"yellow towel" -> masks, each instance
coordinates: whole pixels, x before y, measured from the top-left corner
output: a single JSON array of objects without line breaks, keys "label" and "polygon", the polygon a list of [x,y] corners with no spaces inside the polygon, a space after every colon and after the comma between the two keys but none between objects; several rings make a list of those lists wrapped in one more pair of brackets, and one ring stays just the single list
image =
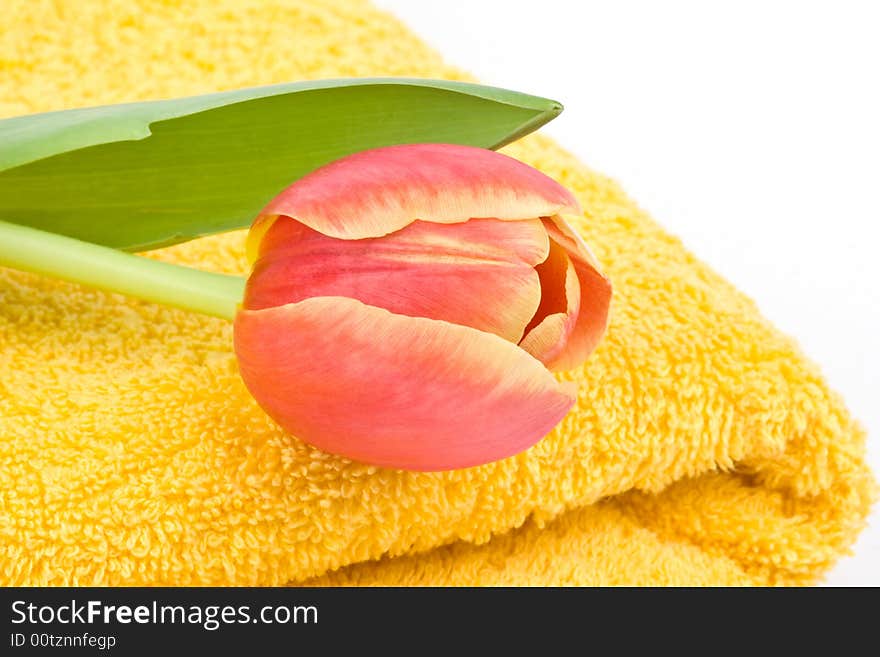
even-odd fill
[{"label": "yellow towel", "polygon": [[[507,149],[575,190],[587,212],[580,227],[616,286],[611,328],[599,351],[574,376],[580,384],[579,404],[554,433],[523,455],[479,468],[438,474],[380,470],[321,453],[281,433],[249,397],[237,375],[230,324],[16,272],[0,269],[0,581],[4,584],[349,584],[787,584],[815,582],[852,543],[866,517],[875,486],[864,462],[864,434],[792,341],[772,328],[747,299],[665,233],[611,181],[586,168],[545,137],[533,136]],[[393,19],[359,0],[190,0],[182,2],[4,0],[0,26],[0,116],[95,104],[191,94],[306,78],[391,75],[464,78]],[[245,272],[242,231],[166,249],[156,257],[215,270]]]}]

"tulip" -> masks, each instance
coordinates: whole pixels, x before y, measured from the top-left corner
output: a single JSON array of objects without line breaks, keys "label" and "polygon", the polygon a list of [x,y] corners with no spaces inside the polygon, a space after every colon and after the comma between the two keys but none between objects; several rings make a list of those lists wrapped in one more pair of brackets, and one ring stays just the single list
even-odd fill
[{"label": "tulip", "polygon": [[253,223],[246,242],[252,270],[248,279],[175,265],[24,226],[0,221],[0,264],[235,321],[234,342],[242,378],[258,403],[289,433],[325,451],[380,466],[429,471],[469,467],[508,457],[528,448],[552,430],[573,405],[577,391],[572,383],[557,379],[552,372],[579,367],[597,345],[606,327],[611,288],[585,244],[562,215],[581,212],[572,194],[544,174],[502,154],[470,147],[422,143],[365,151],[328,164],[294,183],[271,201]]},{"label": "tulip", "polygon": [[391,146],[357,153],[324,166],[289,186],[267,205],[251,226],[246,245],[252,269],[234,325],[234,342],[242,379],[258,403],[284,430],[322,450],[383,467],[430,471],[469,467],[511,456],[535,444],[555,427],[574,404],[577,390],[551,373],[580,366],[596,346],[606,328],[611,288],[588,248],[562,215],[582,212],[573,194],[546,175],[510,157],[489,150],[444,144]]}]

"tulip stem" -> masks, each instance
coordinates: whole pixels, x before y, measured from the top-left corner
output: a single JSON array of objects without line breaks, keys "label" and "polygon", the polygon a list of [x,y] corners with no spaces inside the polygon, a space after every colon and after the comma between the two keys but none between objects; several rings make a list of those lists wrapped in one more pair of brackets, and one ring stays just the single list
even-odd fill
[{"label": "tulip stem", "polygon": [[243,297],[245,278],[209,272],[159,261],[118,251],[114,249],[20,225],[0,221],[0,265],[20,270],[49,276],[107,291],[116,292],[141,299],[232,320]]}]

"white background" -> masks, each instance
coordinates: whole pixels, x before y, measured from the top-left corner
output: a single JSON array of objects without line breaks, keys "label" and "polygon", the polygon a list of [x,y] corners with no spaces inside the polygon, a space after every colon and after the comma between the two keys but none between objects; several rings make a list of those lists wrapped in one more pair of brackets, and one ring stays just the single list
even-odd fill
[{"label": "white background", "polygon": [[[876,473],[880,465],[880,179],[880,3],[836,1],[821,2],[584,2],[557,0],[378,0],[377,4],[399,16],[455,64],[477,75],[483,81],[563,101],[567,110],[544,130],[590,165],[618,179],[633,197],[698,255],[755,299],[769,319],[798,339],[869,431],[870,458]],[[876,510],[852,557],[842,560],[826,581],[834,585],[880,585],[880,517]]]}]

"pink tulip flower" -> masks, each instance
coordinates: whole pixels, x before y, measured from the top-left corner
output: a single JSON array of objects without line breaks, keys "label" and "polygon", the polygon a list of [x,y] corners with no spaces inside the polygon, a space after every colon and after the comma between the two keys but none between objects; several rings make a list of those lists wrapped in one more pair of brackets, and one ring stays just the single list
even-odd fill
[{"label": "pink tulip flower", "polygon": [[248,237],[248,251],[253,267],[235,324],[235,346],[244,383],[267,413],[291,434],[320,449],[371,464],[410,470],[433,471],[474,466],[511,456],[535,444],[561,421],[576,400],[576,390],[550,373],[579,366],[595,348],[606,328],[611,288],[587,247],[561,214],[582,212],[572,194],[546,175],[514,159],[489,150],[444,144],[391,146],[354,154],[319,169],[283,190],[255,220]]}]

